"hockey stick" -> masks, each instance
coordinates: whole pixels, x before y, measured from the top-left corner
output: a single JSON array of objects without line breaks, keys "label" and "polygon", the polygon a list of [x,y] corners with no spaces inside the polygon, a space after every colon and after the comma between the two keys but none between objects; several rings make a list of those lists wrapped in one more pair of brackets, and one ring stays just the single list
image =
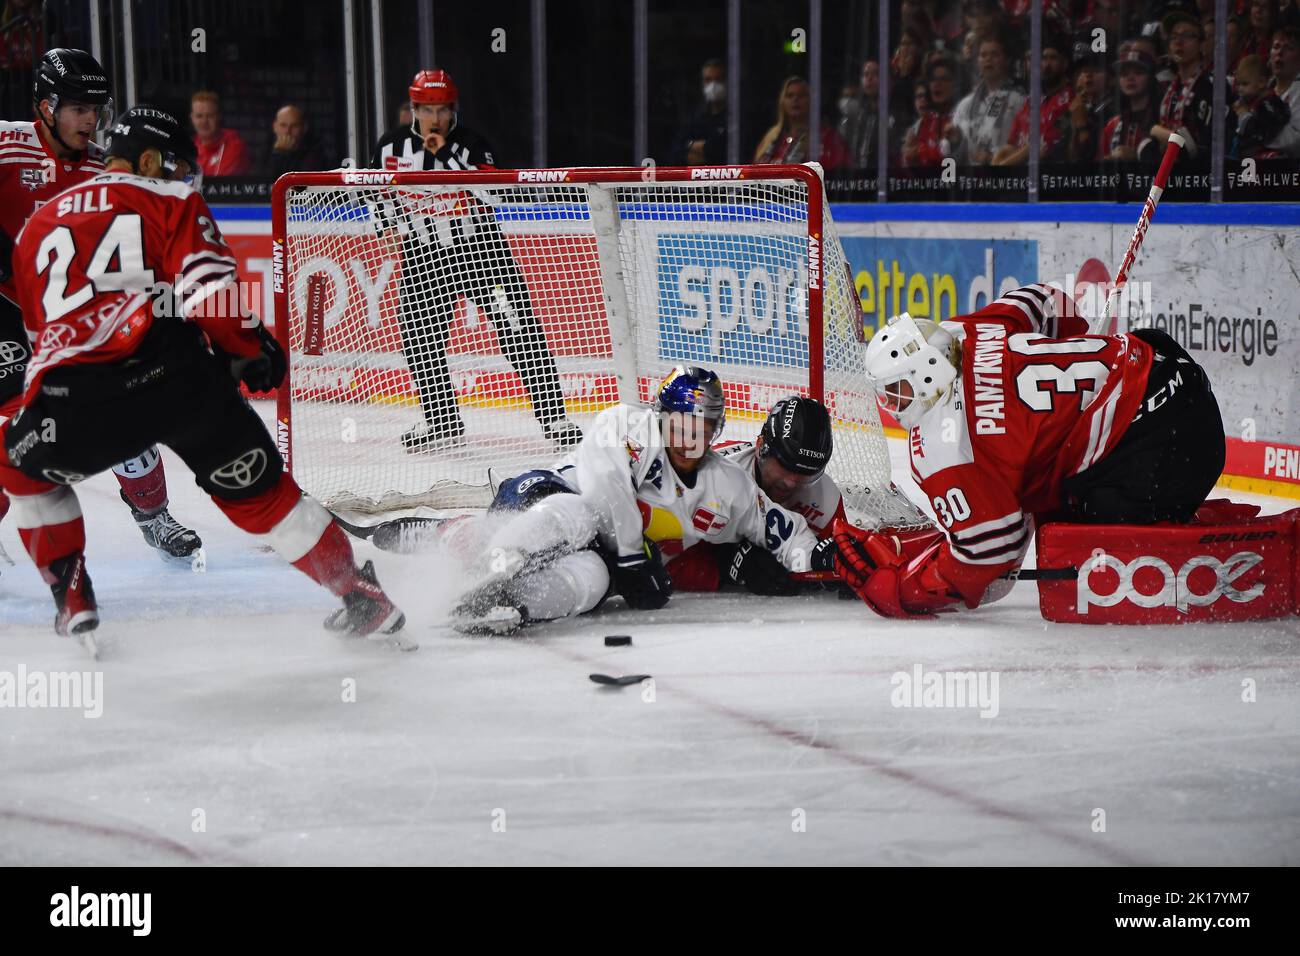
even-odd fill
[{"label": "hockey stick", "polygon": [[1167,184],[1174,163],[1185,141],[1178,133],[1171,133],[1162,160],[1143,208],[1134,232],[1108,295],[1101,315],[1089,325],[1089,334],[1104,334],[1112,316],[1113,310],[1121,291],[1128,281],[1128,272],[1141,246],[1157,205]]},{"label": "hockey stick", "polygon": [[[1063,568],[1022,568],[1010,571],[1000,576],[1002,579],[1031,581],[1048,580],[1076,580],[1080,572],[1074,567]],[[793,572],[789,575],[793,580],[803,583],[833,583],[841,580],[835,571],[806,571],[804,572]]]},{"label": "hockey stick", "polygon": [[438,527],[448,519],[413,516],[400,517],[369,526],[361,526],[350,523],[335,514],[334,519],[345,532],[361,540],[368,540],[381,550],[394,553],[411,554],[425,550],[434,539]]}]

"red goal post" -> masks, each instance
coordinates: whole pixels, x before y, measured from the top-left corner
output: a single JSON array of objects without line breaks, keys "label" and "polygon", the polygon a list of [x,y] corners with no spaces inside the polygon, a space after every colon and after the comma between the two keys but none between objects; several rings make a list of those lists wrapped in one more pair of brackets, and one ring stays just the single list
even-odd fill
[{"label": "red goal post", "polygon": [[[861,372],[862,318],[849,270],[814,165],[410,172],[350,169],[285,175],[273,187],[273,287],[276,333],[290,358],[289,380],[279,393],[277,441],[288,465],[306,490],[343,510],[376,511],[415,505],[470,507],[487,504],[490,478],[550,464],[556,456],[538,426],[549,412],[537,396],[558,380],[566,417],[581,425],[613,401],[645,402],[671,365],[684,362],[715,368],[728,388],[728,439],[753,439],[767,407],[784,394],[800,392],[825,401],[836,425],[836,450],[830,469],[865,522],[913,522],[918,514],[889,489],[889,458],[873,397]],[[464,425],[463,441],[427,454],[403,451],[401,433],[431,412]],[[429,371],[449,370],[455,401],[429,395]]]}]

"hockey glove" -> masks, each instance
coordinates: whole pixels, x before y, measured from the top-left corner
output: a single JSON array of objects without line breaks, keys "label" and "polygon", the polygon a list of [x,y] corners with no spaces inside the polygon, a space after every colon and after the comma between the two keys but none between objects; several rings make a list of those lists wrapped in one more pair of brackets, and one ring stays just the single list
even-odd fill
[{"label": "hockey glove", "polygon": [[644,556],[638,556],[636,560],[615,564],[612,575],[616,592],[623,596],[629,607],[639,610],[656,610],[665,606],[670,598],[672,588],[658,548],[652,541],[645,540],[643,546]]},{"label": "hockey glove", "polygon": [[254,356],[233,358],[231,362],[231,374],[252,392],[265,392],[277,388],[283,380],[287,372],[287,359],[279,344],[266,327],[259,323],[256,329],[262,350]]},{"label": "hockey glove", "polygon": [[768,596],[789,596],[799,593],[801,588],[790,576],[786,569],[770,551],[751,542],[744,542],[737,546],[722,546],[717,551],[719,569],[724,577],[733,583],[744,587],[754,594]]}]

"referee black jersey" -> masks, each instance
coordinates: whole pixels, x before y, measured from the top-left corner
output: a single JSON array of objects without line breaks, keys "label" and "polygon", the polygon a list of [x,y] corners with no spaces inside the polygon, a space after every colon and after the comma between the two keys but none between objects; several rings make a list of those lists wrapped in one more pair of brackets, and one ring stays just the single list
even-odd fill
[{"label": "referee black jersey", "polygon": [[399,127],[386,133],[378,143],[371,158],[371,168],[398,171],[496,169],[494,155],[490,145],[482,136],[458,123],[447,136],[443,146],[436,154],[424,149],[422,138],[413,132],[409,126]]}]

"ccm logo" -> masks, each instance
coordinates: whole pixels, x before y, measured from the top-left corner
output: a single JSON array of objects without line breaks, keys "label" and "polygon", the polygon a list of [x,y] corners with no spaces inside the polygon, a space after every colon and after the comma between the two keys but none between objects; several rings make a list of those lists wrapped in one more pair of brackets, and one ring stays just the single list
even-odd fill
[{"label": "ccm logo", "polygon": [[371,185],[380,185],[392,183],[396,175],[391,172],[344,172],[342,181],[346,184]]},{"label": "ccm logo", "polygon": [[[1168,562],[1154,556],[1140,556],[1127,564],[1108,554],[1102,554],[1090,559],[1080,568],[1077,590],[1077,611],[1087,613],[1088,606],[1111,607],[1127,599],[1139,607],[1150,608],[1173,606],[1185,614],[1190,606],[1207,606],[1224,597],[1238,603],[1248,603],[1258,597],[1265,588],[1261,581],[1244,590],[1236,588],[1235,581],[1263,561],[1262,555],[1252,552],[1237,552],[1222,562],[1213,556],[1203,555],[1191,558],[1176,573]],[[1111,594],[1097,594],[1091,587],[1091,576],[1094,571],[1107,566],[1118,574],[1119,584]],[[1134,575],[1142,568],[1151,568],[1161,575],[1161,587],[1153,593],[1145,593],[1134,587]],[[1194,593],[1188,581],[1197,568],[1209,568],[1215,575],[1214,585],[1203,593]]]},{"label": "ccm logo", "polygon": [[740,179],[743,170],[739,167],[723,167],[721,168],[692,168],[691,173],[691,180],[725,180]]},{"label": "ccm logo", "polygon": [[568,170],[561,169],[551,170],[545,169],[541,170],[520,170],[517,175],[517,182],[564,182],[570,174]]}]

